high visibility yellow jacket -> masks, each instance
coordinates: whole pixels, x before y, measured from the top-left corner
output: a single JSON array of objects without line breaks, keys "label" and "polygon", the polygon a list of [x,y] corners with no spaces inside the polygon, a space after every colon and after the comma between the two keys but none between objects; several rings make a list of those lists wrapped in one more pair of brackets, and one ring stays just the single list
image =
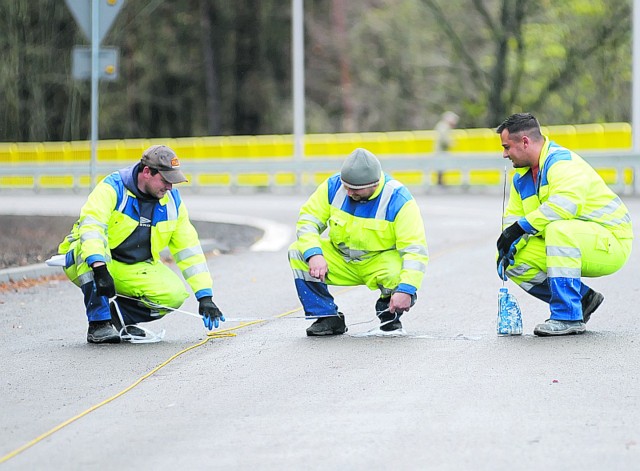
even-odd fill
[{"label": "high visibility yellow jacket", "polygon": [[628,210],[622,201],[606,184],[594,169],[577,154],[559,145],[545,137],[545,143],[541,152],[536,184],[533,179],[532,168],[517,168],[512,181],[510,196],[503,223],[503,229],[517,221],[529,235],[543,235],[546,226],[553,221],[575,219],[595,222],[606,228],[618,239],[633,239],[632,223]]},{"label": "high visibility yellow jacket", "polygon": [[304,259],[308,260],[311,256],[322,253],[320,246],[321,234],[329,227],[329,238],[332,244],[342,255],[346,261],[355,261],[367,259],[385,251],[393,250],[398,252],[402,259],[402,269],[400,275],[400,282],[397,291],[413,294],[420,288],[429,258],[423,222],[418,205],[406,187],[386,174],[381,175],[380,183],[376,191],[368,201],[356,202],[349,198],[340,180],[340,174],[336,174],[323,182],[301,208],[297,224],[297,236]]},{"label": "high visibility yellow jacket", "polygon": [[[80,284],[87,279],[82,276],[90,271],[90,265],[97,261],[111,261],[110,250],[119,246],[140,224],[139,204],[136,195],[126,187],[123,179],[128,179],[134,170],[131,168],[113,173],[102,180],[90,194],[71,232],[59,246],[58,253],[69,254],[80,244],[79,249],[74,252],[79,259],[74,260]],[[160,252],[168,247],[184,278],[190,286],[198,299],[204,296],[212,296],[212,281],[198,237],[197,232],[189,220],[188,212],[177,189],[168,192],[155,204],[151,225],[150,245],[153,262],[161,262]]]}]

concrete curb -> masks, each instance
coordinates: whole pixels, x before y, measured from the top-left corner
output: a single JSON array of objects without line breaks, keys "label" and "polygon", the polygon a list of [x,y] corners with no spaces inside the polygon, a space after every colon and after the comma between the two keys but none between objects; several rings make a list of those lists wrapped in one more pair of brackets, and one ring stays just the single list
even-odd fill
[{"label": "concrete curb", "polygon": [[7,283],[16,282],[61,274],[63,273],[61,267],[52,267],[48,266],[44,263],[0,270],[0,284]]},{"label": "concrete curb", "polygon": [[[222,214],[209,215],[200,213],[193,221],[217,222],[223,224],[234,224],[255,227],[263,231],[263,237],[250,247],[250,251],[273,251],[278,250],[286,244],[291,233],[290,229],[281,224],[262,219],[256,218],[233,216]],[[62,267],[52,267],[43,263],[26,266],[9,268],[0,270],[0,284],[15,282],[63,274]],[[224,249],[214,239],[204,239],[200,241],[204,252]]]},{"label": "concrete curb", "polygon": [[[64,274],[62,268],[58,266],[49,266],[45,263],[40,263],[26,266],[9,268],[0,270],[0,284],[36,279],[48,276],[52,276]],[[200,241],[204,252],[210,252],[221,248],[215,240],[208,239]],[[168,252],[164,255],[170,256]]]}]

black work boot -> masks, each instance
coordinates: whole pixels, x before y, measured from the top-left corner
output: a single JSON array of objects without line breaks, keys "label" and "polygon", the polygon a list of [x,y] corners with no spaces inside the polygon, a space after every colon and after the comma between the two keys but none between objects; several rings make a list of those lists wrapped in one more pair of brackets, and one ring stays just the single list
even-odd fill
[{"label": "black work boot", "polygon": [[310,327],[306,329],[307,336],[324,336],[344,334],[348,329],[346,325],[344,316],[340,311],[337,315],[318,318]]},{"label": "black work boot", "polygon": [[589,289],[586,294],[582,297],[581,301],[583,314],[583,322],[586,323],[589,321],[591,316],[604,301],[604,297],[601,293],[597,292],[592,289]]},{"label": "black work boot", "polygon": [[122,340],[130,340],[131,336],[140,337],[146,337],[146,332],[135,325],[126,325],[123,332],[123,320],[121,316],[116,309],[115,302],[111,301],[109,305],[110,309],[111,317],[111,321],[116,330],[122,335]]},{"label": "black work boot", "polygon": [[109,343],[116,344],[122,342],[119,334],[111,323],[112,322],[108,321],[90,321],[89,324],[87,336],[87,342],[98,344]]}]

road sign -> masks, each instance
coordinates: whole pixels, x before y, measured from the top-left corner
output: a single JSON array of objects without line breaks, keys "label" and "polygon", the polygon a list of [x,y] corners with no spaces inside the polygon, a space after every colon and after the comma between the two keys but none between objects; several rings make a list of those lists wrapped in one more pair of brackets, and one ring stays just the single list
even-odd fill
[{"label": "road sign", "polygon": [[75,19],[88,40],[91,40],[92,33],[91,14],[92,4],[97,4],[99,11],[98,38],[98,43],[101,43],[103,39],[121,8],[125,0],[65,0]]},{"label": "road sign", "polygon": [[[98,50],[98,65],[99,79],[112,81],[118,79],[119,65],[119,49],[114,47],[103,47]],[[79,80],[85,80],[91,78],[91,48],[82,46],[74,46],[72,53],[72,78]]]}]

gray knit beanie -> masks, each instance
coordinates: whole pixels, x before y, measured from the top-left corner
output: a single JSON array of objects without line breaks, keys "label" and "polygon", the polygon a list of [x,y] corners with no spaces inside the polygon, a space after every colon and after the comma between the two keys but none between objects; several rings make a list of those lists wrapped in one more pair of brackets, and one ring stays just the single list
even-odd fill
[{"label": "gray knit beanie", "polygon": [[347,158],[344,163],[341,170],[341,179],[343,184],[347,187],[353,189],[362,189],[375,186],[380,180],[382,171],[380,163],[374,154],[367,150],[362,148],[356,148]]}]

